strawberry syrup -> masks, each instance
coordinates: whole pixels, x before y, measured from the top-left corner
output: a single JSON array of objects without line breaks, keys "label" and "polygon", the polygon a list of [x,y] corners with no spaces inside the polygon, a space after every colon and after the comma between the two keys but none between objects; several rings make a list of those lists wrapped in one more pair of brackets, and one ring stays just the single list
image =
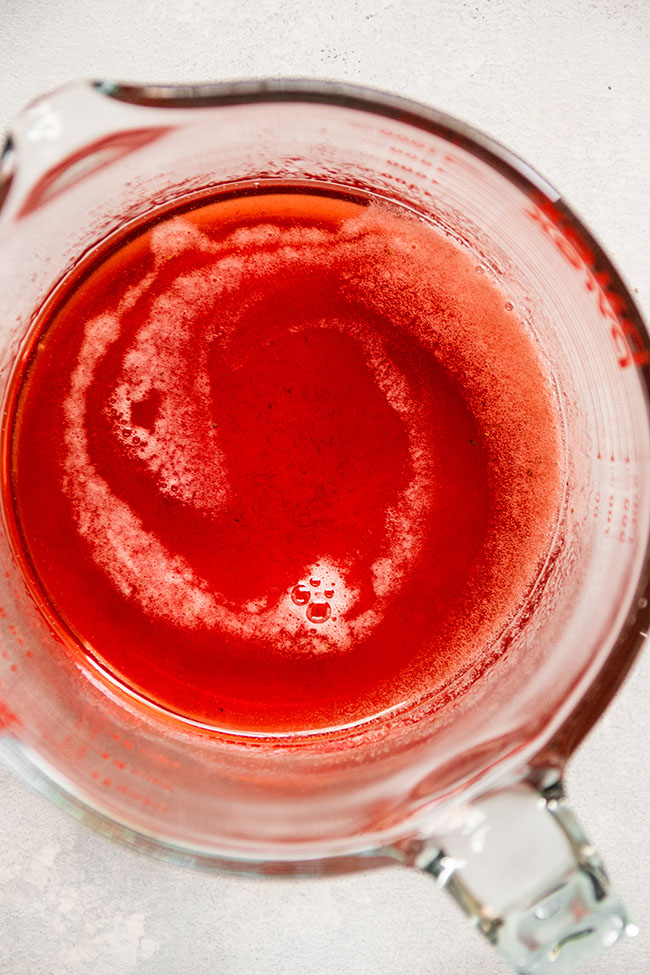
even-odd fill
[{"label": "strawberry syrup", "polygon": [[200,201],[138,228],[81,271],[39,320],[20,376],[11,443],[14,513],[26,563],[40,597],[59,618],[72,646],[123,684],[168,711],[209,725],[248,732],[305,731],[360,721],[426,694],[439,693],[464,671],[480,670],[499,634],[524,604],[548,549],[561,488],[558,427],[551,389],[529,334],[502,293],[457,245],[420,219],[367,201],[287,191]]}]

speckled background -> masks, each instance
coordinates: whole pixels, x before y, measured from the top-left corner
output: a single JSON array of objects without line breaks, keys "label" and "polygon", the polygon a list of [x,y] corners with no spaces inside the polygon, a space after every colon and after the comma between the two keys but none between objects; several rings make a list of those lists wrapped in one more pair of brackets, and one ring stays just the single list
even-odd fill
[{"label": "speckled background", "polygon": [[[398,0],[332,0],[328,3],[262,0],[114,0],[4,0],[0,8],[0,125],[40,92],[75,77],[109,76],[132,80],[173,81],[271,75],[318,76],[367,83],[428,102],[485,130],[534,164],[564,194],[604,244],[650,319],[650,3],[646,0]],[[395,869],[319,881],[257,881],[197,874],[148,861],[88,832],[0,769],[0,972],[4,975],[295,975],[305,972],[386,975],[463,975],[475,971],[495,975],[505,969],[428,879]],[[650,794],[647,754],[650,737],[650,656],[639,661],[625,688],[573,762],[567,782],[577,810],[597,844],[643,933],[587,966],[588,975],[629,975],[650,971],[650,849],[645,821]]]}]

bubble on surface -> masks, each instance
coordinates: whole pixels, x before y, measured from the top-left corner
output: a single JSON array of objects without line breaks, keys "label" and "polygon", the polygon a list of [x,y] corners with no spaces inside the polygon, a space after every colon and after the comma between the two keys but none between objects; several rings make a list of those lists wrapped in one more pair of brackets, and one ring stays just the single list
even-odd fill
[{"label": "bubble on surface", "polygon": [[315,599],[308,606],[306,612],[307,617],[311,622],[320,623],[327,621],[331,615],[331,607],[328,601]]},{"label": "bubble on surface", "polygon": [[309,589],[302,584],[297,584],[291,591],[291,596],[292,600],[295,604],[300,606],[307,605],[311,598],[311,593]]}]

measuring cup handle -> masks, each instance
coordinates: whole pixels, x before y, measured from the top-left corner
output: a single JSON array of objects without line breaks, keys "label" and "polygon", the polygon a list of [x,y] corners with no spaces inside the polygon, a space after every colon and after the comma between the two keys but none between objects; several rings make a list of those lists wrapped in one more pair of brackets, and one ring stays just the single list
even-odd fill
[{"label": "measuring cup handle", "polygon": [[486,793],[449,814],[436,836],[423,842],[412,854],[411,864],[430,875],[455,898],[474,925],[480,929],[514,971],[524,975],[565,975],[625,934],[631,936],[637,933],[609,880],[600,856],[588,840],[565,799],[562,781],[556,772],[543,774]]}]

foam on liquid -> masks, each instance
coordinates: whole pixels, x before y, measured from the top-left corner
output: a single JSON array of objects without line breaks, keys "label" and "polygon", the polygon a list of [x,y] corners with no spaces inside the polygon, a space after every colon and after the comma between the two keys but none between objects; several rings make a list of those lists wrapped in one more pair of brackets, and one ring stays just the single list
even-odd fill
[{"label": "foam on liquid", "polygon": [[[174,628],[178,642],[188,633],[211,633],[215,655],[224,639],[231,653],[245,655],[249,646],[286,657],[350,655],[384,626],[422,566],[446,488],[444,430],[432,438],[439,412],[435,400],[404,365],[399,333],[438,361],[458,388],[479,432],[475,448],[485,452],[491,502],[488,528],[451,616],[444,621],[445,661],[432,667],[438,678],[449,677],[483,650],[517,610],[545,552],[559,494],[558,435],[549,390],[528,334],[507,306],[503,295],[476,271],[469,257],[423,222],[370,205],[331,226],[317,220],[311,226],[270,218],[213,235],[190,213],[158,223],[145,238],[152,257],[114,306],[78,324],[82,335],[61,400],[63,423],[58,489],[69,499],[75,527],[94,565],[117,593],[151,620]],[[124,462],[147,479],[158,499],[182,508],[214,526],[214,546],[218,554],[220,524],[239,503],[231,472],[232,449],[215,414],[215,361],[245,382],[249,363],[275,354],[278,341],[316,341],[335,332],[351,344],[401,429],[407,453],[401,485],[381,514],[382,531],[371,561],[365,566],[366,549],[352,538],[345,554],[329,548],[327,530],[311,561],[296,565],[280,592],[262,592],[243,599],[217,587],[186,554],[174,548],[112,481],[94,457],[91,429],[96,422],[93,389],[103,386],[102,420]],[[339,315],[264,321],[255,310],[288,301],[292,280],[336,281]],[[422,665],[409,684],[421,693]],[[176,260],[179,273],[166,273]]]},{"label": "foam on liquid", "polygon": [[[145,612],[181,627],[208,627],[247,637],[262,631],[288,650],[317,652],[343,650],[371,634],[419,553],[431,503],[434,460],[426,448],[427,407],[416,400],[406,378],[391,361],[379,337],[365,334],[353,321],[328,320],[305,323],[309,328],[337,329],[355,337],[379,388],[406,427],[413,475],[395,505],[385,512],[385,551],[372,565],[374,607],[347,621],[359,595],[348,581],[346,564],[334,563],[324,551],[316,564],[302,567],[301,580],[322,576],[333,595],[322,603],[328,611],[315,615],[313,600],[304,609],[288,593],[270,607],[264,600],[232,606],[223,594],[213,592],[184,559],[173,553],[153,534],[145,530],[138,515],[111,490],[92,465],[86,446],[87,392],[94,380],[95,369],[119,335],[122,316],[156,279],[150,275],[129,291],[114,313],[88,321],[64,409],[67,425],[64,488],[74,507],[78,529],[89,545],[94,559],[124,596],[136,600]],[[179,276],[170,289],[154,298],[147,322],[138,330],[122,359],[122,368],[105,410],[111,416],[113,436],[121,442],[127,456],[145,463],[159,492],[216,517],[227,503],[230,491],[226,461],[212,418],[207,360],[208,348],[216,344],[227,358],[237,328],[236,321],[219,319],[218,301],[245,288],[243,301],[255,300],[253,281],[265,288],[265,278],[292,272],[294,264],[330,266],[346,260],[358,245],[363,229],[350,226],[334,249],[327,232],[292,230],[267,225],[236,231],[218,246],[180,217],[153,230],[150,242],[157,266],[186,249],[209,254],[214,260],[196,272]],[[155,392],[160,399],[153,429],[140,426],[133,420],[133,408]],[[216,312],[196,329],[197,310]],[[234,257],[232,247],[245,247],[253,256]],[[328,621],[326,634],[308,625]]]}]

